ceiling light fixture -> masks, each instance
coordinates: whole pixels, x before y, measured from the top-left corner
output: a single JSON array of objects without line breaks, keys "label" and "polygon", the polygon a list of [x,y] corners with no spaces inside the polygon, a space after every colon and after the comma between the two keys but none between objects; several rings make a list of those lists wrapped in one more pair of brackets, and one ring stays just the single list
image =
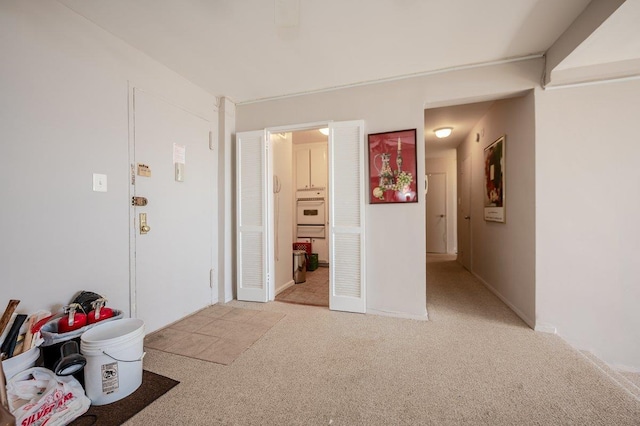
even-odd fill
[{"label": "ceiling light fixture", "polygon": [[319,130],[323,135],[327,136],[329,133],[329,129],[327,128],[320,128]]},{"label": "ceiling light fixture", "polygon": [[442,127],[444,128],[439,128],[434,130],[434,132],[437,138],[445,138],[449,136],[452,132],[453,128],[451,127]]}]

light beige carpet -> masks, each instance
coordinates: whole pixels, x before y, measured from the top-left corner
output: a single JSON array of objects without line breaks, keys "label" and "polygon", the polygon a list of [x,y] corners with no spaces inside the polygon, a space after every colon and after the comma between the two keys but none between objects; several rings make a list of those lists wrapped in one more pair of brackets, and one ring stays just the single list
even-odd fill
[{"label": "light beige carpet", "polygon": [[267,331],[285,315],[285,314],[214,305],[145,337],[144,347],[225,365],[231,364],[236,358],[256,341]]},{"label": "light beige carpet", "polygon": [[621,387],[589,360],[556,336],[534,332],[523,324],[511,311],[455,262],[442,258],[428,264],[428,307],[431,321],[422,321],[336,312],[323,308],[274,302],[265,304],[233,302],[225,306],[286,315],[228,366],[149,349],[144,368],[181,381],[179,385],[130,420],[129,425],[163,424],[170,425],[551,425],[640,425],[640,402],[629,390]]}]

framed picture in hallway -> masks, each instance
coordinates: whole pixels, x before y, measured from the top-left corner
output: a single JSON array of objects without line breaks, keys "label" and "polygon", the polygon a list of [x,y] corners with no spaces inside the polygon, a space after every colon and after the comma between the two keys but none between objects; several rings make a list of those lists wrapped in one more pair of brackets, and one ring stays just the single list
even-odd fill
[{"label": "framed picture in hallway", "polygon": [[397,203],[410,203],[418,201],[417,183],[416,128],[398,131],[372,134],[368,134],[369,204]]},{"label": "framed picture in hallway", "polygon": [[500,222],[505,223],[505,150],[506,136],[503,135],[484,149],[484,217],[485,221]]}]

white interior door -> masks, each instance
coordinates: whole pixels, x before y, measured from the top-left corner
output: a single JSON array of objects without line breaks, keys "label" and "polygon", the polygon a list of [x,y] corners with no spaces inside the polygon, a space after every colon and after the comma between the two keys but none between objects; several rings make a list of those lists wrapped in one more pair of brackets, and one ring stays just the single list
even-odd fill
[{"label": "white interior door", "polygon": [[470,210],[471,204],[471,156],[469,156],[462,161],[462,166],[460,172],[461,192],[459,202],[460,213],[458,217],[459,254],[458,258],[460,262],[466,269],[471,270],[471,214]]},{"label": "white interior door", "polygon": [[426,209],[427,253],[447,253],[446,212],[446,175],[443,173],[430,173],[428,176],[428,190],[426,198]]},{"label": "white interior door", "polygon": [[[156,330],[211,304],[213,299],[210,276],[212,263],[215,182],[215,157],[209,146],[210,122],[138,89],[133,89],[133,119],[132,162],[132,196],[147,198],[147,206],[131,207],[132,301],[131,311],[134,316],[143,320],[147,333]],[[140,214],[146,214],[149,233],[141,233]],[[175,160],[184,164],[182,172],[183,181],[177,181]],[[147,166],[148,176],[143,172]]]},{"label": "white interior door", "polygon": [[267,302],[269,295],[269,265],[270,261],[268,247],[269,235],[268,218],[267,209],[268,203],[267,196],[270,192],[271,180],[267,178],[269,166],[267,151],[267,131],[242,132],[236,135],[236,170],[237,200],[237,299],[246,301]]},{"label": "white interior door", "polygon": [[330,309],[335,310],[362,313],[366,312],[365,265],[364,253],[365,249],[364,231],[365,227],[364,213],[365,201],[364,121],[329,123],[330,130],[328,147],[329,163],[329,222],[330,238],[329,242],[330,272]]}]

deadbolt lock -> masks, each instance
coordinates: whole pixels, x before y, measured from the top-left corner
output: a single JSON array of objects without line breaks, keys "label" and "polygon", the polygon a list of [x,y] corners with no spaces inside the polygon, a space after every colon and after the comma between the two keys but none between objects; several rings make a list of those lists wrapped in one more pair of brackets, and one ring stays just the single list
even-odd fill
[{"label": "deadbolt lock", "polygon": [[131,205],[134,206],[146,206],[148,202],[148,200],[144,197],[139,197],[135,196],[133,197],[132,198]]}]

